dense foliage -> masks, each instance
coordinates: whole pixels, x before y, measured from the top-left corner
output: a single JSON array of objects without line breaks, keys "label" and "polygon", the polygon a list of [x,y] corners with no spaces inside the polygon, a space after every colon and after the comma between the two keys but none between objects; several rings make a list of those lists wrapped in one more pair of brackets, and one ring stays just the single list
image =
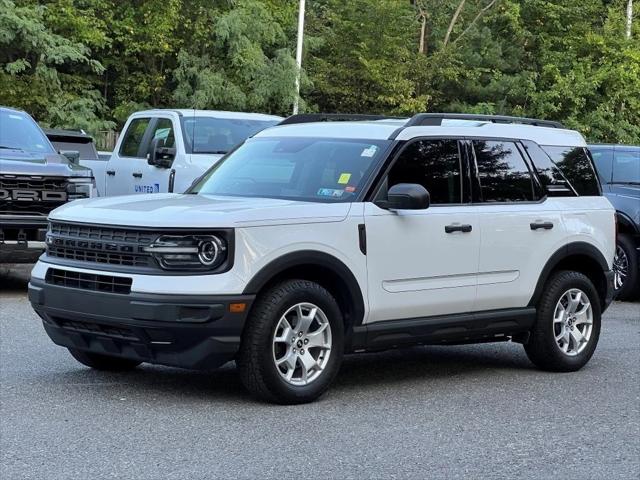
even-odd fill
[{"label": "dense foliage", "polygon": [[[583,132],[592,141],[640,143],[640,21],[634,20],[629,37],[626,0],[307,0],[306,30],[302,85],[302,110],[311,111],[409,114],[420,111],[453,111],[523,115],[559,120]],[[118,128],[132,110],[150,107],[185,107],[289,113],[294,99],[297,0],[0,0],[0,104],[22,107],[45,124],[96,130]]]}]

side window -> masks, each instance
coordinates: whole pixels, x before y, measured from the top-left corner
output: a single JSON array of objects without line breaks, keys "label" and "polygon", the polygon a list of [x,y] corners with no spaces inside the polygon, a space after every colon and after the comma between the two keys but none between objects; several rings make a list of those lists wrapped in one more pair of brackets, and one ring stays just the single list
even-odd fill
[{"label": "side window", "polygon": [[132,120],[124,135],[124,137],[119,152],[120,156],[131,157],[138,157],[141,144],[146,130],[149,124],[150,120],[149,118],[137,118]]},{"label": "side window", "polygon": [[532,201],[537,199],[535,188],[531,174],[515,143],[498,141],[473,141],[473,144],[481,190],[481,201],[488,202],[505,202]]},{"label": "side window", "polygon": [[402,152],[400,156],[388,174],[387,183],[388,187],[401,183],[417,183],[422,185],[429,191],[432,204],[462,203],[461,172],[461,162],[458,141],[453,139],[442,140],[417,140],[407,146]]},{"label": "side window", "polygon": [[623,150],[619,151],[616,151],[612,179],[613,183],[623,183],[640,184],[640,150],[636,151],[628,151]]},{"label": "side window", "polygon": [[588,196],[600,196],[600,191],[599,182],[586,149],[581,147],[543,146],[543,148],[548,154],[579,195]]},{"label": "side window", "polygon": [[606,184],[610,183],[612,178],[613,161],[614,153],[613,147],[591,147],[590,151],[594,161],[601,183]]},{"label": "side window", "polygon": [[556,196],[576,196],[569,183],[557,166],[553,162],[547,153],[535,142],[528,140],[522,140],[522,143],[534,166],[541,184],[546,190],[549,195]]},{"label": "side window", "polygon": [[157,146],[171,148],[175,147],[175,135],[172,121],[170,119],[160,118],[157,121],[153,129],[149,146],[149,154],[155,139],[158,140]]}]

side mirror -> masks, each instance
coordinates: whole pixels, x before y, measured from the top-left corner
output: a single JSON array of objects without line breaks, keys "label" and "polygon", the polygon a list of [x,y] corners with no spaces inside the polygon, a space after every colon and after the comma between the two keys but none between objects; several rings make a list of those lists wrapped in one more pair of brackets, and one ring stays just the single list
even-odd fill
[{"label": "side mirror", "polygon": [[80,151],[62,150],[58,153],[66,158],[70,162],[75,164],[79,164],[80,156]]},{"label": "side mirror", "polygon": [[375,202],[378,207],[391,210],[416,210],[427,209],[430,205],[430,196],[428,192],[422,185],[418,184],[401,183],[395,185],[390,188],[387,195],[387,199]]},{"label": "side mirror", "polygon": [[171,168],[176,152],[176,148],[160,146],[162,139],[157,138],[152,141],[150,154],[147,155],[147,164],[161,168]]}]

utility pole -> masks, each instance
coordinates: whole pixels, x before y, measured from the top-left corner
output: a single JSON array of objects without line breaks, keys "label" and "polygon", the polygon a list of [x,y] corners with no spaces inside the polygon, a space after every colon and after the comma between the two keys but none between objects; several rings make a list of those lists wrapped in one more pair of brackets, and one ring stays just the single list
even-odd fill
[{"label": "utility pole", "polygon": [[302,66],[303,41],[304,33],[305,4],[305,0],[300,0],[298,22],[297,44],[296,55],[296,63],[297,67],[295,84],[296,92],[293,108],[293,115],[297,114],[299,109],[300,91],[301,72]]},{"label": "utility pole", "polygon": [[632,34],[633,12],[633,0],[628,0],[627,6],[626,25],[626,37],[627,39],[631,39]]}]

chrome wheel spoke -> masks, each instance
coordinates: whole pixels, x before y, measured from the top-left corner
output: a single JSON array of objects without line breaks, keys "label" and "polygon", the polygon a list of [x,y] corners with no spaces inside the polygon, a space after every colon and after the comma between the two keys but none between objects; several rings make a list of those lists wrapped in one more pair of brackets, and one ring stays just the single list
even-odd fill
[{"label": "chrome wheel spoke", "polygon": [[578,291],[575,295],[575,297],[569,293],[569,298],[568,313],[575,313],[578,308],[579,307],[582,295],[582,291]]},{"label": "chrome wheel spoke", "polygon": [[573,328],[575,329],[570,330],[570,335],[572,339],[573,343],[573,347],[576,351],[578,351],[584,340],[584,336],[577,328]]}]

